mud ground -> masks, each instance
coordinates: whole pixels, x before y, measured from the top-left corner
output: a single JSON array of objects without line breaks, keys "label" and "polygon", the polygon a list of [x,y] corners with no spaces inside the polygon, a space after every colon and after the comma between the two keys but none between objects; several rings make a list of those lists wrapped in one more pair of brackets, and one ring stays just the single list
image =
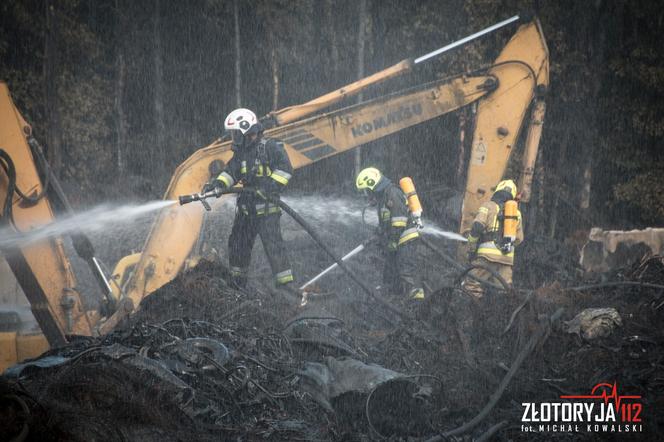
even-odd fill
[{"label": "mud ground", "polygon": [[[339,271],[316,286],[320,295],[303,308],[293,299],[272,289],[267,265],[257,244],[250,286],[244,290],[229,288],[224,256],[211,249],[203,251],[214,261],[204,261],[145,299],[140,310],[111,335],[101,338],[76,338],[65,348],[51,350],[44,356],[62,356],[63,362],[46,368],[28,367],[17,378],[0,377],[0,427],[13,438],[28,429],[25,440],[374,440],[426,440],[470,421],[494,398],[497,405],[469,431],[447,440],[620,440],[657,440],[664,427],[664,297],[661,289],[636,285],[601,285],[616,282],[664,283],[663,257],[647,257],[638,265],[590,280],[582,280],[572,251],[549,241],[532,239],[523,246],[515,280],[522,291],[490,293],[475,311],[477,327],[472,342],[477,365],[470,365],[459,341],[455,302],[462,294],[455,282],[458,272],[441,263],[437,257],[422,247],[421,268],[433,293],[417,310],[379,288],[375,292],[410,317],[406,320],[375,303]],[[323,362],[328,358],[351,357],[408,375],[428,392],[420,400],[417,416],[402,408],[395,414],[367,401],[366,394],[348,394],[334,399],[333,410],[324,409],[302,385],[302,370],[307,361]],[[593,386],[603,382],[617,385],[620,394],[640,395],[642,433],[546,432],[522,432],[523,403],[558,402],[561,395],[588,394]],[[562,320],[568,320],[587,307],[615,307],[623,323],[607,337],[591,341],[563,331],[559,321],[551,325],[549,334],[538,342],[500,396],[492,396],[524,347],[556,310],[563,308]],[[291,259],[299,282],[307,280],[331,262],[291,221],[284,221],[284,237],[291,246]],[[380,253],[371,250],[353,261],[353,269],[373,287],[380,286]],[[368,233],[358,228],[351,234],[328,228],[322,234],[339,251],[350,251]],[[292,333],[294,323],[319,326],[325,333],[302,337]],[[209,241],[223,251],[226,232],[208,227]],[[437,246],[453,254],[454,245],[436,239]],[[194,351],[186,342],[204,343]],[[568,289],[587,284],[599,284],[585,289]],[[518,307],[511,329],[504,331]]]}]

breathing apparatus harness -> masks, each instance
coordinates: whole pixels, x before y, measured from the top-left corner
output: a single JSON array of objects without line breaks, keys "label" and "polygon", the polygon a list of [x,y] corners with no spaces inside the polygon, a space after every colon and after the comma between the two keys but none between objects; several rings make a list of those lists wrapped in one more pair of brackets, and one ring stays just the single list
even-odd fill
[{"label": "breathing apparatus harness", "polygon": [[410,215],[414,223],[419,229],[423,229],[422,215],[423,211],[413,180],[409,177],[404,177],[399,182],[399,187],[404,193],[406,197]]},{"label": "breathing apparatus harness", "polygon": [[[409,215],[413,223],[419,230],[423,228],[422,216],[423,212],[422,206],[420,201],[412,178],[409,177],[405,177],[399,180],[399,187],[405,195],[409,211]],[[365,218],[365,214],[366,210],[374,206],[378,202],[374,200],[365,205],[362,210],[362,220],[364,224],[368,224]],[[387,178],[383,177],[382,180],[386,180],[388,183]]]},{"label": "breathing apparatus harness", "polygon": [[493,202],[498,208],[495,218],[487,220],[486,231],[479,235],[479,247],[481,248],[483,244],[491,242],[495,244],[495,246],[502,254],[506,255],[510,253],[514,250],[514,243],[516,239],[519,220],[518,205],[517,201],[511,198],[504,200],[500,198],[492,198],[491,202]]}]

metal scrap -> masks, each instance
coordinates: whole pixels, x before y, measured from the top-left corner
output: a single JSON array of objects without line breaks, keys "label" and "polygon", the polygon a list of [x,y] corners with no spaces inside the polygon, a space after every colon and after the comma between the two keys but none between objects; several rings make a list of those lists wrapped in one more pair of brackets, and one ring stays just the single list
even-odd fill
[{"label": "metal scrap", "polygon": [[586,339],[590,340],[609,336],[616,327],[622,326],[622,319],[618,312],[615,308],[590,308],[584,310],[575,316],[572,320],[564,322],[564,328],[567,333],[571,333],[579,335]]}]

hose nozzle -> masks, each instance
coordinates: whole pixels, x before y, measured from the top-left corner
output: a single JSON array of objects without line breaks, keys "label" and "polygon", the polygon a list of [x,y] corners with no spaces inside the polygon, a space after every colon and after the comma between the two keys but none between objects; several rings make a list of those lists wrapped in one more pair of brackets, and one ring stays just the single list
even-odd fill
[{"label": "hose nozzle", "polygon": [[182,195],[178,197],[180,205],[182,205],[190,203],[197,200],[197,194],[194,194],[190,195]]},{"label": "hose nozzle", "polygon": [[253,188],[227,188],[215,187],[214,189],[206,192],[197,193],[188,195],[182,195],[178,197],[180,205],[187,204],[196,201],[200,201],[204,207],[207,211],[211,211],[211,207],[206,201],[207,198],[218,198],[223,195],[230,194],[238,194],[244,191],[253,191]]},{"label": "hose nozzle", "polygon": [[188,204],[195,201],[200,201],[204,207],[206,211],[211,211],[211,206],[207,203],[206,199],[212,197],[218,198],[222,193],[220,189],[219,190],[215,189],[207,192],[187,195],[182,195],[178,197],[180,205]]}]

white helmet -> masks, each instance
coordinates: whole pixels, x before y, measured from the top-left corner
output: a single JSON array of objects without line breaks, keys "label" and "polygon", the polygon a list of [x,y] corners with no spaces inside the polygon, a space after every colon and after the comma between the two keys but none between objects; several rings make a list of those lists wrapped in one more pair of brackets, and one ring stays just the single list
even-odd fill
[{"label": "white helmet", "polygon": [[255,114],[251,110],[244,108],[239,108],[234,110],[226,117],[224,126],[226,130],[240,130],[242,134],[246,134],[250,129],[253,126],[257,124],[258,120]]},{"label": "white helmet", "polygon": [[224,126],[226,130],[230,132],[230,133],[235,144],[242,144],[244,136],[248,133],[256,133],[260,131],[260,124],[254,112],[245,108],[239,108],[234,110],[226,117]]}]

